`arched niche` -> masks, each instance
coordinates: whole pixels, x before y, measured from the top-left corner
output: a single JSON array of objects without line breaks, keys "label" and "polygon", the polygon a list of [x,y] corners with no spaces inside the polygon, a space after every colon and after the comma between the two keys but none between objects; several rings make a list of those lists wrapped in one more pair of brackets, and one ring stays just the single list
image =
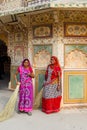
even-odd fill
[{"label": "arched niche", "polygon": [[7,51],[7,47],[6,43],[2,40],[0,38],[0,85],[1,83],[0,88],[4,89],[2,88],[7,87],[8,87],[8,84],[10,80],[10,70],[11,62],[11,58],[8,56]]},{"label": "arched niche", "polygon": [[66,54],[65,59],[65,68],[87,68],[87,54],[86,53],[82,53],[84,52],[78,49],[74,49],[76,50],[72,50],[70,53]]},{"label": "arched niche", "polygon": [[39,67],[43,67],[43,68],[47,67],[48,63],[49,65],[51,54],[49,52],[44,49],[43,49],[39,51],[35,54],[34,59],[34,60],[33,64],[34,62],[33,66],[38,68]]}]

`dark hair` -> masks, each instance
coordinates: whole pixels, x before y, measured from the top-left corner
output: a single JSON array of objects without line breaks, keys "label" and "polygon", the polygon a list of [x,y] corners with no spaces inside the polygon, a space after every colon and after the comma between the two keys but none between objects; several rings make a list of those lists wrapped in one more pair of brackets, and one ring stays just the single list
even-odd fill
[{"label": "dark hair", "polygon": [[30,67],[30,63],[29,58],[28,60],[27,58],[23,60],[22,65],[23,66],[24,66],[24,62],[27,61],[28,61]]}]

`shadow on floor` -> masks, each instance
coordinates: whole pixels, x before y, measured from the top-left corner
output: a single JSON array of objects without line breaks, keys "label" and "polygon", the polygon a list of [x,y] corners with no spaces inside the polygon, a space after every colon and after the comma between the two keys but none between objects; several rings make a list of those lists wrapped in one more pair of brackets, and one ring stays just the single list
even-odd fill
[{"label": "shadow on floor", "polygon": [[10,79],[10,75],[9,74],[5,74],[1,77],[3,78],[0,78],[0,90],[3,89],[3,90],[7,90],[8,88],[9,83]]}]

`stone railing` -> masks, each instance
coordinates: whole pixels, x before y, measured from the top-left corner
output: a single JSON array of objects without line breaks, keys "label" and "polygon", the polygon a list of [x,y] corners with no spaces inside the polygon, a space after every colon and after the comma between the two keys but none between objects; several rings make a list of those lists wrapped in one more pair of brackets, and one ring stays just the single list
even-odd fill
[{"label": "stone railing", "polygon": [[68,3],[69,6],[73,6],[74,5],[78,7],[78,6],[83,4],[83,5],[87,4],[87,0],[21,0],[24,1],[24,6],[35,6],[45,4],[53,2],[51,3],[53,3],[57,2],[55,3],[58,4],[62,6],[66,5],[66,7]]},{"label": "stone railing", "polygon": [[55,0],[24,0],[24,6],[34,6],[44,4],[49,3],[53,1],[57,1]]}]

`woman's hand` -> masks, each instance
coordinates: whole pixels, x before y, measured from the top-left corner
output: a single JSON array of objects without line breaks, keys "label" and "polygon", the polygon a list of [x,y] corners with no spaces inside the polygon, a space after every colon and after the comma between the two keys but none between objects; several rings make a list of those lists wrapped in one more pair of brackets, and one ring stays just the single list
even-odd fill
[{"label": "woman's hand", "polygon": [[57,91],[59,91],[61,87],[60,86],[59,84],[57,87]]},{"label": "woman's hand", "polygon": [[42,86],[43,88],[45,85],[45,83],[43,83]]},{"label": "woman's hand", "polygon": [[16,82],[17,85],[20,85],[20,82]]},{"label": "woman's hand", "polygon": [[32,78],[34,78],[34,74],[33,73],[29,73],[28,76]]},{"label": "woman's hand", "polygon": [[28,75],[30,78],[32,76],[30,72]]}]

